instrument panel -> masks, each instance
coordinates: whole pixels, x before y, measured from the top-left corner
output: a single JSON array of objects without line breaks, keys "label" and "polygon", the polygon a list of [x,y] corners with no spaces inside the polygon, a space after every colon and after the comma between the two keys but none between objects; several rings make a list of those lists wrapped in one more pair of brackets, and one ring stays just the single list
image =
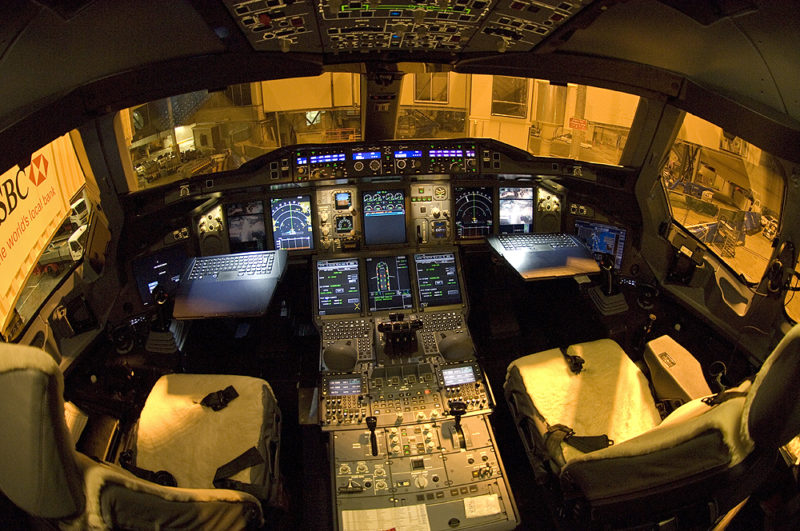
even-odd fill
[{"label": "instrument panel", "polygon": [[[606,198],[627,190],[635,177],[631,170],[558,159],[532,157],[528,152],[488,139],[409,141],[394,140],[371,144],[357,142],[336,144],[281,147],[234,171],[215,174],[204,179],[182,181],[124,199],[135,203],[128,211],[135,213],[129,224],[142,232],[139,241],[154,233],[153,219],[161,219],[165,205],[180,216],[168,220],[169,234],[152,240],[148,253],[174,245],[183,246],[190,257],[259,250],[284,249],[295,255],[347,256],[354,252],[381,252],[406,248],[423,252],[453,245],[467,246],[484,242],[486,236],[504,233],[578,232],[578,221],[601,224],[610,221],[599,207],[586,208],[587,194],[605,190]],[[572,195],[572,185],[582,186],[583,181],[589,182],[581,197]],[[128,250],[131,259],[146,255],[138,248]],[[615,267],[625,267],[620,250]],[[571,183],[569,192],[562,184],[566,178]]]}]

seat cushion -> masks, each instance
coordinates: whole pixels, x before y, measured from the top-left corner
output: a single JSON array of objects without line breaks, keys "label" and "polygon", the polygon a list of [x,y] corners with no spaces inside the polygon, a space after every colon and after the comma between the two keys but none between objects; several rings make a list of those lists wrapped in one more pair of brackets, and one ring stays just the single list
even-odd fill
[{"label": "seat cushion", "polygon": [[[605,434],[617,443],[630,439],[658,425],[661,419],[650,391],[647,379],[616,342],[608,338],[569,346],[566,353],[579,356],[585,360],[582,371],[578,374],[572,373],[559,349],[551,349],[519,358],[510,364],[504,388],[506,397],[514,397],[516,414],[529,417],[534,425],[542,426],[540,415],[551,425],[562,424],[572,428],[577,435],[588,436]],[[563,458],[567,462],[583,453],[567,445],[562,445]]]},{"label": "seat cushion", "polygon": [[[270,459],[268,451],[270,442],[277,444],[279,437],[278,411],[274,395],[268,383],[258,378],[234,375],[169,374],[162,377],[157,381],[147,399],[139,420],[135,443],[137,466],[152,471],[166,470],[174,476],[180,488],[213,488],[213,481],[217,468],[239,456],[252,447],[256,447],[268,463]],[[231,384],[240,395],[221,410],[215,411],[199,404],[206,395],[224,389]],[[230,479],[263,486],[270,475],[269,465],[259,464],[238,472]]]}]

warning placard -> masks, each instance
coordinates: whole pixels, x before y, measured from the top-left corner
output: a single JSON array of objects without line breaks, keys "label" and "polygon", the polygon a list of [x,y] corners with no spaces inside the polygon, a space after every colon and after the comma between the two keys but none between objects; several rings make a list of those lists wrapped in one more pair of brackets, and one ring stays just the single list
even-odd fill
[{"label": "warning placard", "polygon": [[574,117],[570,117],[569,120],[569,128],[577,130],[586,130],[588,126],[588,120]]}]

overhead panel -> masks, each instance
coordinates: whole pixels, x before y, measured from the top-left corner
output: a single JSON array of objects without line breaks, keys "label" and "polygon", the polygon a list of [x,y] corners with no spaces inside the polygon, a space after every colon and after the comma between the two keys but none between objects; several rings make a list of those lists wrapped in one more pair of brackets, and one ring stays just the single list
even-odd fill
[{"label": "overhead panel", "polygon": [[341,53],[364,52],[380,50],[442,52],[460,53],[469,52],[529,51],[592,1],[570,0],[363,0],[251,0],[245,1],[225,0],[227,6],[256,51],[326,52]]},{"label": "overhead panel", "polygon": [[317,53],[321,50],[315,12],[315,2],[307,0],[249,0],[245,1],[225,0],[226,5],[249,41],[256,51],[310,52]]}]

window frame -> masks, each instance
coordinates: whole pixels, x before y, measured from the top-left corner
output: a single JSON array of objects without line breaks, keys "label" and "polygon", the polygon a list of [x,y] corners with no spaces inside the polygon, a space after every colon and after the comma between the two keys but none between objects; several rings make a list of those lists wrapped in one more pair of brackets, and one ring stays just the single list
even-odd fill
[{"label": "window frame", "polygon": [[[527,78],[512,76],[506,76],[494,75],[492,77],[491,100],[491,108],[490,112],[492,116],[499,116],[524,120],[528,119],[530,108],[530,87],[531,79]],[[524,82],[524,101],[509,101],[496,98],[496,83],[499,79],[518,80]],[[517,105],[522,111],[522,115],[509,114],[504,112],[500,112],[495,110],[498,103],[506,105]]]},{"label": "window frame", "polygon": [[[426,73],[414,73],[414,85],[413,100],[415,103],[434,104],[438,104],[445,105],[449,103],[450,77],[447,72],[430,72]],[[445,81],[444,95],[444,99],[434,99],[434,76],[443,77]],[[428,82],[427,86],[428,90],[428,98],[420,97],[419,84],[420,80],[425,78],[423,76],[427,77]]]}]

